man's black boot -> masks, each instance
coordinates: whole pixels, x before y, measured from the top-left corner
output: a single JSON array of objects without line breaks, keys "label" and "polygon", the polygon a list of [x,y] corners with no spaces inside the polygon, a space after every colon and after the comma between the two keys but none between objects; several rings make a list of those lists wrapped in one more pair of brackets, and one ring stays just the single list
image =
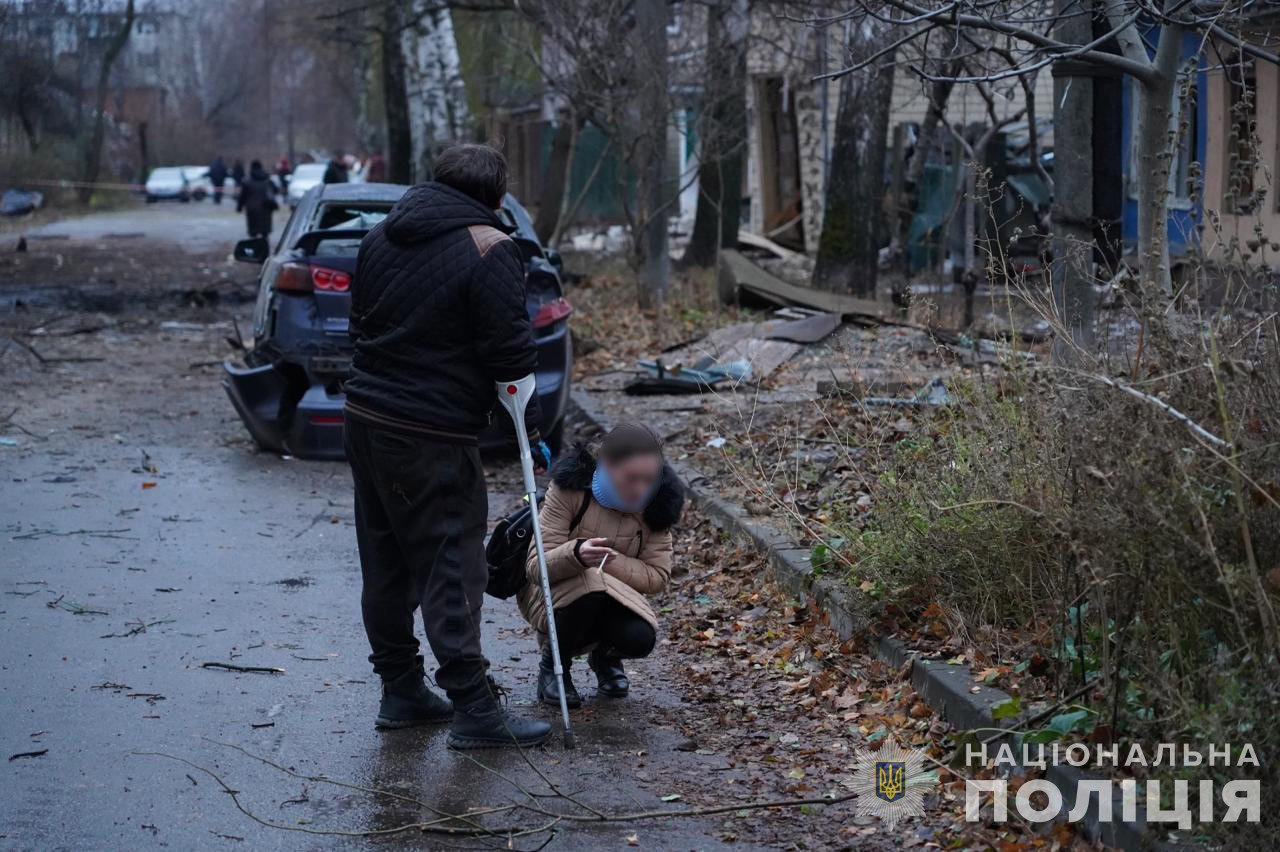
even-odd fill
[{"label": "man's black boot", "polygon": [[426,686],[423,668],[415,668],[393,679],[384,680],[382,697],[375,727],[383,729],[396,729],[446,721],[453,717],[453,706],[450,701],[435,694]]},{"label": "man's black boot", "polygon": [[[537,690],[539,700],[544,704],[559,708],[559,692],[553,665],[553,657],[549,645],[543,648],[540,664]],[[581,706],[581,697],[572,681],[570,671],[571,659],[563,664],[563,685],[565,689],[565,696],[568,708],[577,708]]]},{"label": "man's black boot", "polygon": [[541,720],[515,718],[507,714],[500,704],[489,681],[466,696],[456,698],[453,722],[447,741],[448,747],[456,749],[475,749],[509,747],[531,747],[541,743],[550,735],[551,725]]},{"label": "man's black boot", "polygon": [[611,655],[599,648],[595,648],[588,657],[588,664],[596,674],[598,683],[598,692],[608,697],[617,698],[625,697],[629,691],[629,682],[623,666],[621,658]]}]

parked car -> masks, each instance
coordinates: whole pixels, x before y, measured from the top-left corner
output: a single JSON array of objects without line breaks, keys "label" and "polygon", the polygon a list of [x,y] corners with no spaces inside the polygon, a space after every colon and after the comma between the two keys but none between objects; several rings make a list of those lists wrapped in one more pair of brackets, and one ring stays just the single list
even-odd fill
[{"label": "parked car", "polygon": [[295,167],[290,177],[286,199],[290,207],[296,207],[307,191],[323,182],[323,177],[327,168],[327,162],[319,163],[304,163]]},{"label": "parked car", "polygon": [[[305,458],[343,459],[342,433],[345,383],[354,347],[348,332],[351,282],[361,239],[369,229],[386,217],[408,186],[371,183],[318,185],[301,198],[273,250],[264,238],[243,240],[235,246],[235,259],[262,265],[253,324],[253,349],[247,353],[245,367],[225,363],[223,385],[255,442],[264,449]],[[572,352],[567,320],[573,311],[562,293],[560,256],[540,245],[528,214],[514,197],[507,195],[500,213],[525,257],[527,305],[538,353],[537,389],[542,415],[540,429],[554,450],[558,450],[569,393]],[[504,416],[495,416],[491,427],[481,436],[481,448],[492,449],[515,444],[511,425]]]},{"label": "parked car", "polygon": [[209,176],[207,166],[188,166],[181,167],[187,181],[192,200],[201,201],[212,194],[212,182]]},{"label": "parked car", "polygon": [[153,203],[160,200],[178,200],[184,202],[190,201],[193,196],[193,189],[187,171],[182,167],[173,166],[153,169],[147,179],[144,187],[147,203]]}]

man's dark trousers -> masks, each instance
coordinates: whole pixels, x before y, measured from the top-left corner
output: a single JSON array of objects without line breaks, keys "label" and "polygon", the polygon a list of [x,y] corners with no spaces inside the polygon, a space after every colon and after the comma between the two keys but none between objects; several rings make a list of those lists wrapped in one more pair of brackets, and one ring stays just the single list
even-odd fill
[{"label": "man's dark trousers", "polygon": [[471,695],[484,687],[488,664],[481,651],[480,608],[488,577],[483,545],[487,521],[487,495],[478,447],[379,428],[348,417],[345,426],[346,451],[355,482],[355,516],[363,579],[362,612],[375,672],[388,680],[420,666],[419,644],[414,634],[414,611],[421,607],[428,641],[438,662],[437,684],[454,698]]}]

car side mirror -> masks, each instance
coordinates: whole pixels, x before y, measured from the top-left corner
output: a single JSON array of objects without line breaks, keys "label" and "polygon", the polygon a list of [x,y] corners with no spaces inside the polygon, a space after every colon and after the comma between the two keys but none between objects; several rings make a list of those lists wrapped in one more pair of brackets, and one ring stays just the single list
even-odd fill
[{"label": "car side mirror", "polygon": [[269,244],[266,238],[257,237],[237,242],[233,253],[235,260],[245,262],[260,264],[265,263],[269,254]]},{"label": "car side mirror", "polygon": [[544,257],[543,247],[536,241],[525,237],[516,235],[512,235],[512,239],[520,250],[523,259],[526,263],[534,258]]}]

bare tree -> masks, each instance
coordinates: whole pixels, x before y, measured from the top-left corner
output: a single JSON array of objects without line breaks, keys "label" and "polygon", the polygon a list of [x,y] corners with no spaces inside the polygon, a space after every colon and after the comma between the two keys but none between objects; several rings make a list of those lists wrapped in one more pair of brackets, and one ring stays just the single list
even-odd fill
[{"label": "bare tree", "polygon": [[893,86],[892,54],[878,49],[886,28],[879,20],[867,17],[852,23],[847,52],[859,69],[842,75],[834,141],[823,216],[823,226],[813,278],[816,288],[875,297],[880,241],[884,228],[883,199],[886,141]]},{"label": "bare tree", "polygon": [[705,83],[700,114],[696,129],[700,145],[698,177],[698,198],[692,235],[681,260],[692,267],[718,265],[719,248],[736,245],[740,220],[741,184],[747,133],[746,98],[747,82],[747,53],[751,8],[750,0],[714,0],[707,7],[705,58]]},{"label": "bare tree", "polygon": [[[1059,71],[1055,110],[1057,160],[1074,163],[1073,176],[1080,178],[1077,158],[1090,135],[1082,129],[1089,76],[1101,71],[1118,72],[1133,82],[1136,94],[1136,185],[1139,211],[1137,260],[1144,290],[1150,294],[1171,293],[1167,205],[1171,168],[1181,128],[1175,119],[1180,80],[1195,70],[1195,57],[1186,56],[1183,39],[1191,32],[1201,36],[1201,44],[1223,42],[1254,58],[1276,63],[1276,57],[1231,29],[1229,21],[1249,4],[1231,2],[1209,6],[1182,0],[1059,0],[992,0],[857,0],[837,19],[873,22],[894,32],[872,55],[857,59],[839,73],[848,75],[884,62],[905,45],[914,45],[916,55],[952,55],[958,44],[963,70],[932,70],[919,63],[908,69],[927,83],[967,84],[1016,79],[1052,66]],[[1088,238],[1088,215],[1077,186],[1063,185],[1060,168],[1051,218],[1059,251]],[[1092,298],[1083,264],[1061,267],[1057,282],[1060,304],[1077,306],[1067,324],[1077,330],[1088,321],[1081,308]]]},{"label": "bare tree", "polygon": [[394,183],[409,184],[413,179],[413,146],[406,78],[406,64],[404,55],[402,33],[407,25],[404,6],[399,0],[383,0],[379,11],[381,22],[373,28],[378,44],[386,134],[388,177]]},{"label": "bare tree", "polygon": [[127,0],[123,16],[109,40],[100,60],[96,90],[94,122],[85,153],[83,179],[79,194],[81,202],[87,202],[91,196],[100,171],[103,145],[105,139],[107,119],[107,104],[112,68],[127,44],[133,29],[136,13],[134,0]]},{"label": "bare tree", "polygon": [[667,140],[674,106],[670,90],[667,26],[670,14],[666,0],[530,0],[519,5],[539,31],[540,43],[533,56],[553,96],[568,104],[572,114],[600,129],[623,164],[617,188],[632,240],[632,261],[639,274],[641,302],[660,302],[665,292],[670,263],[667,248],[667,222],[677,200],[666,167]]}]

